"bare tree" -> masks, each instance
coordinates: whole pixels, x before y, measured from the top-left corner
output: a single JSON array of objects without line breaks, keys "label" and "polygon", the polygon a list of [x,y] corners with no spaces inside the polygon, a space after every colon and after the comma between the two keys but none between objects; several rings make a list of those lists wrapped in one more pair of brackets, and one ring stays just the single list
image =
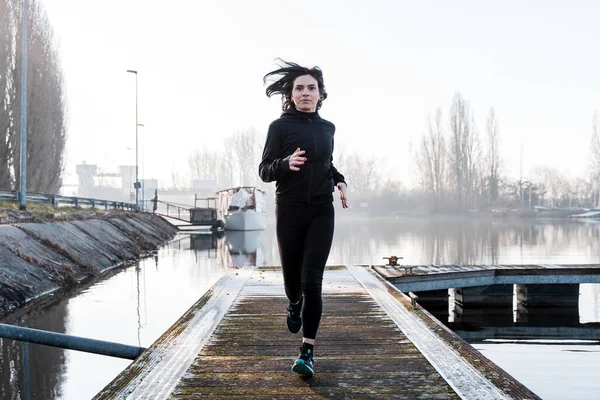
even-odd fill
[{"label": "bare tree", "polygon": [[572,185],[574,201],[573,206],[578,207],[588,207],[593,206],[597,203],[594,202],[595,199],[593,186],[591,181],[578,177]]},{"label": "bare tree", "polygon": [[29,47],[31,52],[30,63],[28,63],[28,76],[35,77],[31,81],[31,86],[28,90],[28,96],[31,104],[28,108],[28,134],[32,136],[28,143],[28,165],[33,168],[28,168],[27,185],[30,190],[45,193],[57,193],[60,188],[63,169],[63,156],[66,137],[65,108],[65,102],[63,90],[63,79],[59,64],[58,54],[54,46],[52,29],[47,16],[40,3],[36,1],[32,8],[31,34],[29,41]]},{"label": "bare tree", "polygon": [[188,157],[188,163],[193,179],[216,179],[219,189],[242,185],[252,186],[261,185],[256,170],[260,160],[263,140],[254,129],[249,128],[226,137],[223,142],[223,149],[219,151],[211,151],[205,148],[193,151]]},{"label": "bare tree", "polygon": [[374,156],[363,156],[357,152],[349,153],[344,145],[335,146],[333,158],[333,164],[338,171],[343,174],[348,184],[352,194],[353,204],[361,202],[367,202],[375,197],[379,194],[380,190],[385,189],[385,184],[381,172],[384,168],[381,159]]},{"label": "bare tree", "polygon": [[458,92],[454,97],[450,112],[450,123],[451,137],[449,145],[449,161],[453,180],[460,209],[465,210],[468,204],[472,203],[474,199],[472,197],[477,191],[478,183],[480,179],[479,167],[480,151],[480,146],[478,138],[473,128],[473,122],[471,118],[469,105]]},{"label": "bare tree", "polygon": [[590,163],[591,179],[593,183],[593,187],[595,194],[596,199],[594,203],[597,207],[600,207],[600,123],[599,118],[596,112],[593,117],[592,128],[591,148]]},{"label": "bare tree", "polygon": [[186,186],[184,183],[183,177],[181,175],[175,164],[173,164],[171,171],[171,180],[172,188],[175,189],[180,189]]},{"label": "bare tree", "polygon": [[531,170],[535,181],[539,183],[538,187],[542,188],[543,194],[548,194],[549,197],[546,200],[550,206],[559,206],[563,198],[568,197],[564,195],[569,189],[566,180],[563,176],[557,169],[549,167],[538,167]]},{"label": "bare tree", "polygon": [[428,127],[428,133],[422,137],[421,146],[418,152],[417,160],[422,182],[426,190],[429,194],[432,200],[434,211],[439,211],[441,201],[444,191],[444,186],[446,175],[446,143],[442,123],[442,109],[438,107],[433,118],[429,116]]},{"label": "bare tree", "polygon": [[201,179],[208,180],[212,179],[217,180],[217,172],[219,164],[219,155],[217,152],[211,151],[206,148],[194,150],[188,157],[188,162],[191,172],[192,179]]},{"label": "bare tree", "polygon": [[12,188],[12,178],[11,169],[13,161],[13,151],[12,147],[14,131],[11,126],[14,122],[14,116],[11,102],[12,98],[12,89],[14,85],[13,75],[15,54],[13,49],[14,43],[14,17],[12,1],[4,0],[0,0],[0,188],[8,189]]},{"label": "bare tree", "polygon": [[489,112],[486,125],[488,144],[488,149],[487,160],[488,164],[487,168],[488,176],[487,178],[489,187],[489,198],[491,202],[495,202],[498,198],[499,192],[499,168],[500,164],[499,145],[499,137],[498,124],[494,108],[492,107]]},{"label": "bare tree", "polygon": [[485,180],[482,159],[482,148],[479,134],[473,119],[471,118],[469,134],[465,139],[464,149],[466,178],[465,181],[467,198],[466,196],[465,206],[483,205],[483,201],[487,198],[485,186]]},{"label": "bare tree", "polygon": [[256,173],[256,167],[260,162],[261,153],[262,149],[261,145],[263,142],[255,130],[251,128],[236,133],[226,138],[224,143],[227,157],[230,163],[230,169],[232,170],[233,184],[240,185],[257,185],[260,179]]},{"label": "bare tree", "polygon": [[224,139],[224,148],[222,154],[220,158],[217,172],[218,180],[220,186],[230,187],[235,185],[239,185],[238,179],[236,179],[237,175],[237,165],[234,148],[228,146],[230,139],[230,137]]},{"label": "bare tree", "polygon": [[[66,137],[66,112],[62,73],[57,50],[53,42],[53,32],[46,13],[39,0],[33,0],[29,3],[28,16],[28,30],[27,99],[27,191],[50,193],[57,193],[61,185]],[[20,186],[21,110],[21,83],[23,56],[21,51],[23,38],[21,1],[12,0],[0,0],[0,48],[1,65],[0,70],[0,89],[2,93],[0,121],[0,128],[4,134],[0,147],[0,161],[3,172],[0,172],[0,185],[7,186],[6,178],[9,174],[10,187]]]}]

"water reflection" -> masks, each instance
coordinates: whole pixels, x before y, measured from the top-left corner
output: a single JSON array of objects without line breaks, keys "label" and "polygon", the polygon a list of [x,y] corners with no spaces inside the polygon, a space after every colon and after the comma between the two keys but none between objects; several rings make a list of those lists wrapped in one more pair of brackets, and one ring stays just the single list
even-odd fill
[{"label": "water reflection", "polygon": [[266,265],[264,243],[265,232],[261,230],[256,231],[226,231],[227,246],[225,259],[227,266],[237,268],[241,267]]},{"label": "water reflection", "polygon": [[462,288],[418,293],[420,304],[447,326],[493,361],[544,399],[596,399],[600,389],[600,382],[596,379],[600,372],[599,362],[600,324],[598,309],[600,302],[600,284],[529,285],[499,285]]},{"label": "water reflection", "polygon": [[[180,235],[154,255],[54,305],[23,316],[14,316],[6,322],[69,334],[147,347],[157,338],[229,269],[253,265],[278,265],[279,257],[272,217],[265,231],[249,232],[194,232]],[[383,257],[393,255],[403,256],[406,264],[546,264],[600,263],[600,225],[570,221],[471,220],[460,218],[430,219],[383,219],[349,218],[340,213],[336,221],[336,231],[328,264],[361,264],[381,263]],[[30,345],[31,399],[75,399],[90,398],[128,365],[130,361],[41,346]],[[22,399],[24,391],[22,346],[19,342],[0,340],[0,399]],[[578,306],[569,305],[569,314],[577,313],[580,324],[597,323],[600,319],[600,290],[598,285],[580,285]],[[499,306],[498,318],[514,324],[512,304]],[[483,320],[489,321],[487,308],[484,312],[467,312],[461,323]],[[449,307],[447,301],[437,306],[447,315],[441,320],[449,321]],[[527,316],[531,323],[532,316],[530,312]]]},{"label": "water reflection", "polygon": [[472,342],[478,342],[493,339],[520,339],[600,340],[600,321],[583,318],[581,314],[590,308],[589,304],[598,304],[598,296],[594,297],[581,293],[580,284],[528,284],[526,285],[496,285],[461,288],[417,293],[421,305],[462,337]]},{"label": "water reflection", "polygon": [[[403,256],[405,264],[489,264],[600,263],[600,226],[576,221],[556,220],[501,220],[458,218],[446,218],[364,219],[338,218],[332,251],[328,263],[359,264],[383,263],[382,257],[392,255]],[[278,259],[277,253],[270,254]]]},{"label": "water reflection", "polygon": [[265,249],[264,245],[265,231],[261,230],[257,231],[225,231],[213,232],[207,231],[195,233],[190,235],[190,249],[194,250],[197,256],[199,251],[203,251],[207,257],[216,259],[220,265],[226,268],[236,268],[254,266],[261,266],[266,264],[265,257]]},{"label": "water reflection", "polygon": [[[29,344],[29,353],[28,362],[30,382],[29,388],[25,384],[25,375],[24,346],[21,342],[0,339],[1,348],[0,353],[0,378],[2,383],[0,387],[1,399],[19,399],[24,398],[25,390],[29,390],[30,398],[61,398],[62,392],[60,382],[65,370],[66,354],[62,349]],[[29,327],[41,329],[39,325],[44,325],[44,329],[62,333],[66,331],[67,314],[65,308],[60,308],[43,324],[35,320]]]},{"label": "water reflection", "polygon": [[218,250],[223,246],[225,233],[222,231],[210,232],[212,231],[205,231],[203,232],[199,232],[193,233],[189,235],[190,243],[190,249],[195,250],[195,254],[199,255],[198,251],[205,251],[208,258],[217,258]]}]

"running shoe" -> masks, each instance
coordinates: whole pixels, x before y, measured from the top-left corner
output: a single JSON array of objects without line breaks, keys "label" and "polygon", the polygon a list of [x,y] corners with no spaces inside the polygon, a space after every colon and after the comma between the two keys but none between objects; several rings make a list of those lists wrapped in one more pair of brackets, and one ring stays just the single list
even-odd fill
[{"label": "running shoe", "polygon": [[309,378],[313,377],[314,373],[314,369],[313,352],[311,348],[305,344],[300,348],[300,354],[292,367],[292,371],[297,373],[305,377]]},{"label": "running shoe", "polygon": [[299,302],[295,305],[290,303],[289,307],[287,309],[288,313],[287,318],[287,326],[290,332],[297,333],[300,329],[302,325],[301,317],[302,303],[302,296]]}]

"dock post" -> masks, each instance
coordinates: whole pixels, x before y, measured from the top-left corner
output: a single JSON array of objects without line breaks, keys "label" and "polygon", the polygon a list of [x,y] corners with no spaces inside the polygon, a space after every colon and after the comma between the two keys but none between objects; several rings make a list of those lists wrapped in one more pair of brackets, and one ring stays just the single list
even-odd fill
[{"label": "dock post", "polygon": [[449,295],[449,322],[459,323],[463,321],[463,308],[464,304],[463,295],[463,288],[455,288],[453,289],[448,289]]},{"label": "dock post", "polygon": [[528,294],[527,285],[515,284],[514,287],[514,323],[527,323],[528,319],[528,308],[527,310]]}]

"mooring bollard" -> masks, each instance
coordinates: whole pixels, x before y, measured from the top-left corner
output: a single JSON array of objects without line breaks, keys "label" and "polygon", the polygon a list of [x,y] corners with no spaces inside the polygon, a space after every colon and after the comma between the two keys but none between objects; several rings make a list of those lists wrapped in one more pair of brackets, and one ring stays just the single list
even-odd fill
[{"label": "mooring bollard", "polygon": [[409,296],[411,300],[411,305],[416,308],[417,307],[417,303],[416,302],[418,298],[418,296],[412,292],[409,292]]}]

